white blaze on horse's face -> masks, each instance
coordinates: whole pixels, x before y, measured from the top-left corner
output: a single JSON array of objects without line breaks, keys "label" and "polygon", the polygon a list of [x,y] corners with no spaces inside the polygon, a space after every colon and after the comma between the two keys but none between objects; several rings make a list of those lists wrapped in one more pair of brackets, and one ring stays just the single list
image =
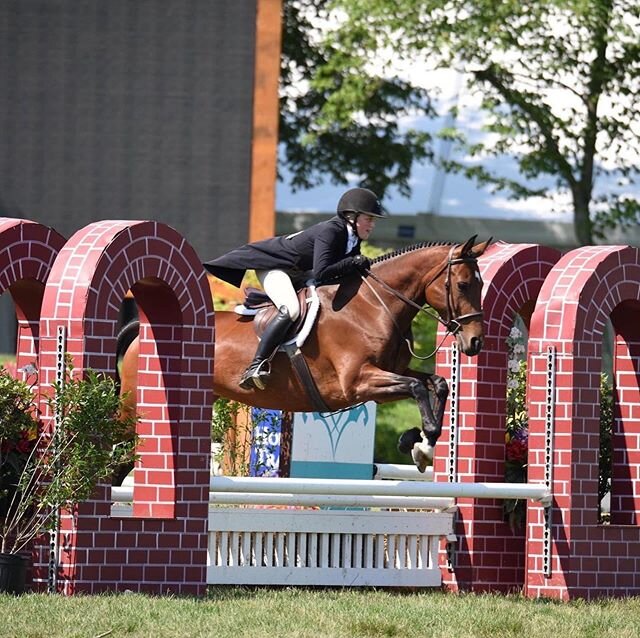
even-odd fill
[{"label": "white blaze on horse's face", "polygon": [[451,272],[450,293],[451,315],[449,319],[454,321],[454,329],[457,325],[461,326],[456,333],[456,339],[459,350],[465,354],[472,356],[477,355],[482,348],[484,340],[483,321],[481,303],[483,281],[477,265],[476,259],[472,256],[460,255],[464,261],[453,266]]}]

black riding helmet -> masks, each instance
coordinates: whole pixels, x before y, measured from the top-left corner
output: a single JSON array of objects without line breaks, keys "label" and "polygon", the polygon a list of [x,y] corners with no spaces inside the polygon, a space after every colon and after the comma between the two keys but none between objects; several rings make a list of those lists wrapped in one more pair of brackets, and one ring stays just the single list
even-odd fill
[{"label": "black riding helmet", "polygon": [[364,214],[380,218],[384,218],[389,215],[383,208],[376,194],[367,188],[351,188],[343,194],[340,199],[337,206],[337,212],[340,217],[345,217],[346,213]]}]

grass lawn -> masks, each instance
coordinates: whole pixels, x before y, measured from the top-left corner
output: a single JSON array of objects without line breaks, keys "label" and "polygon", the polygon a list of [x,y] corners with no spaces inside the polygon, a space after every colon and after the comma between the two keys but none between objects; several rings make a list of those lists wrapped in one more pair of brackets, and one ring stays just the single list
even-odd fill
[{"label": "grass lawn", "polygon": [[566,638],[603,637],[628,638],[640,636],[640,598],[589,603],[581,601],[566,603],[527,600],[517,596],[463,595],[446,594],[439,591],[399,592],[364,590],[334,590],[225,588],[215,587],[206,599],[156,597],[134,594],[65,597],[30,594],[20,597],[0,596],[0,637],[94,637],[194,638],[208,636],[219,638],[329,638],[356,637],[448,638],[487,637]]}]

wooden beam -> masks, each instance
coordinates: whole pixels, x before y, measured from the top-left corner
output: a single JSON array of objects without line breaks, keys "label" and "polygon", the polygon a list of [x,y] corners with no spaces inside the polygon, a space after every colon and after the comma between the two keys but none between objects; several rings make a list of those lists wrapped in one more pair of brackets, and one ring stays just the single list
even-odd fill
[{"label": "wooden beam", "polygon": [[282,20],[282,0],[257,0],[255,73],[254,84],[252,159],[249,230],[249,241],[254,241],[275,235],[275,196],[278,137],[279,99],[278,91],[280,67]]}]

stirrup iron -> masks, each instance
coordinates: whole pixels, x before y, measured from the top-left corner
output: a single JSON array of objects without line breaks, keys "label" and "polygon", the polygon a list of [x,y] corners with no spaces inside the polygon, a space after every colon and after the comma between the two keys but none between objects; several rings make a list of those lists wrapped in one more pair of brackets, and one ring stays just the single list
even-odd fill
[{"label": "stirrup iron", "polygon": [[244,372],[239,382],[240,387],[244,389],[251,389],[255,387],[260,390],[264,390],[271,374],[271,367],[269,358],[261,361],[252,363]]}]

